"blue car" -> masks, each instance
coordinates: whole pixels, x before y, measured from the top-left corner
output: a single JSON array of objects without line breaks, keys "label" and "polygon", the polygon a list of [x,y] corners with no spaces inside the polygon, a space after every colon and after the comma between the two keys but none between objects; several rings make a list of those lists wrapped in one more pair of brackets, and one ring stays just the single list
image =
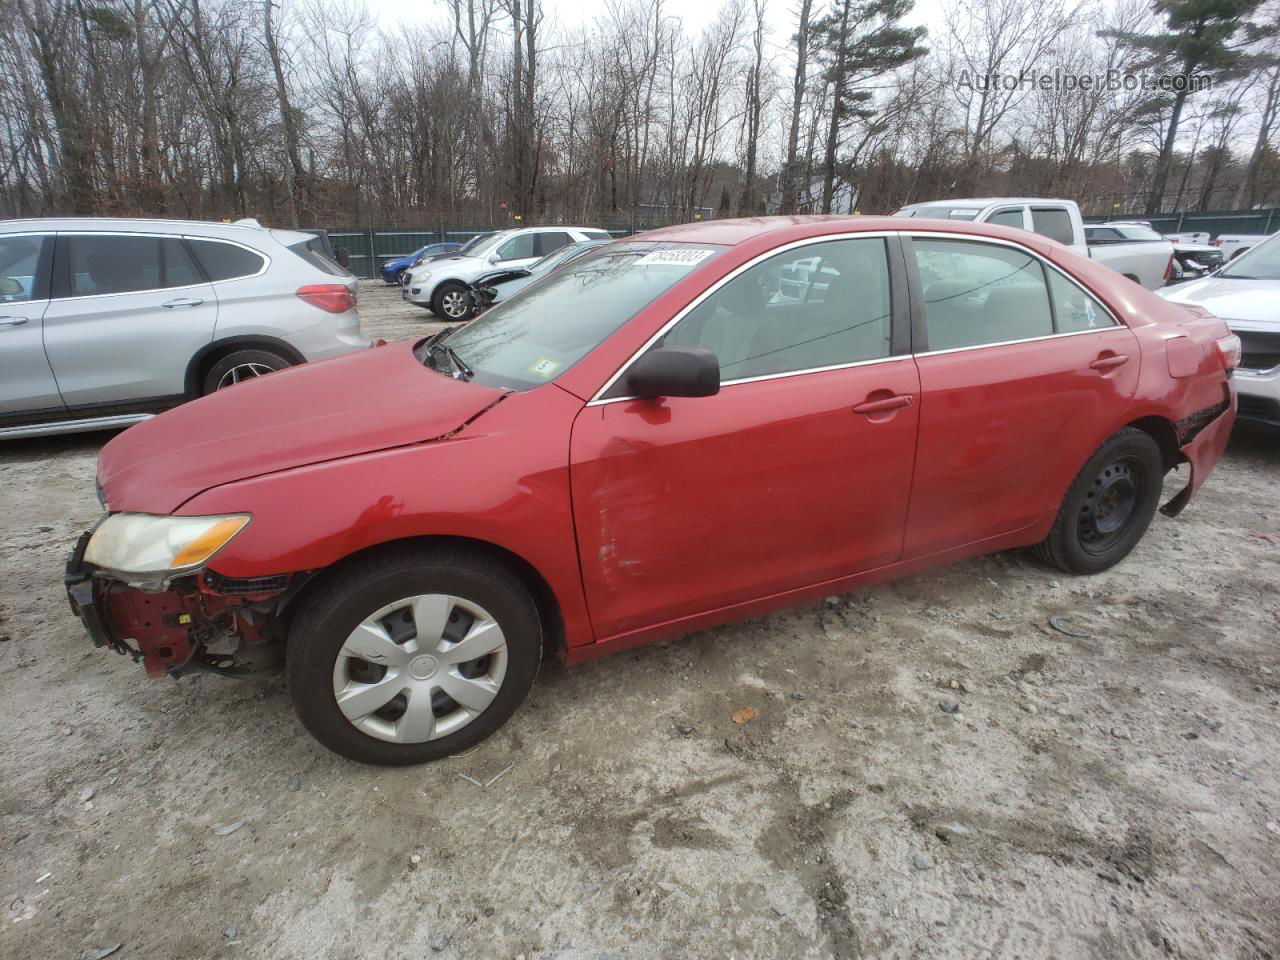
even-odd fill
[{"label": "blue car", "polygon": [[381,275],[386,282],[398,285],[405,270],[412,266],[421,258],[447,254],[456,252],[462,248],[463,244],[455,242],[440,242],[426,245],[410,254],[385,262],[380,269]]}]

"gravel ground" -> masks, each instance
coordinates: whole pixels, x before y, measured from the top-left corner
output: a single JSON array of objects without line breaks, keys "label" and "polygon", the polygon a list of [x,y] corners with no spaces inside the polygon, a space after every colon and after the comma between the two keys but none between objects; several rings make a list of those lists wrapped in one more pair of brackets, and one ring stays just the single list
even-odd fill
[{"label": "gravel ground", "polygon": [[[0,957],[93,957],[118,944],[117,958],[294,958],[1011,957],[1262,958],[1280,954],[1280,654],[1276,640],[1280,617],[1280,443],[1238,431],[1225,460],[1181,519],[1159,519],[1132,558],[1103,576],[1075,579],[1039,567],[1021,554],[1001,554],[572,669],[546,667],[528,702],[503,731],[468,755],[410,770],[362,768],[325,753],[297,724],[280,681],[257,685],[204,677],[150,682],[126,659],[91,649],[61,594],[61,563],[76,534],[97,516],[91,477],[102,434],[7,443],[0,450],[0,720],[6,732],[0,763]],[[390,290],[366,284],[361,307],[370,336],[405,337],[434,329]]]}]

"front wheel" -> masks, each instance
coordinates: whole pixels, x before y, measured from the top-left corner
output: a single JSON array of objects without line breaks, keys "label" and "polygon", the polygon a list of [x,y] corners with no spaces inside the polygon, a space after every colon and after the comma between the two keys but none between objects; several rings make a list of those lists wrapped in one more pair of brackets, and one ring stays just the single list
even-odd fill
[{"label": "front wheel", "polygon": [[469,318],[474,307],[467,286],[456,282],[447,282],[440,285],[435,292],[432,299],[432,311],[445,321],[461,321]]},{"label": "front wheel", "polygon": [[524,700],[538,669],[541,647],[540,623],[534,603],[522,584],[502,565],[466,550],[428,552],[402,551],[353,562],[327,576],[323,588],[312,591],[291,626],[287,644],[287,668],[290,693],[300,721],[325,747],[351,760],[380,765],[406,765],[443,758],[477,744],[501,727]]},{"label": "front wheel", "polygon": [[1127,556],[1143,536],[1157,508],[1161,495],[1164,467],[1160,449],[1150,435],[1135,428],[1124,428],[1108,438],[1086,463],[1069,488],[1048,537],[1034,548],[1039,559],[1068,572],[1090,574],[1106,570]]}]

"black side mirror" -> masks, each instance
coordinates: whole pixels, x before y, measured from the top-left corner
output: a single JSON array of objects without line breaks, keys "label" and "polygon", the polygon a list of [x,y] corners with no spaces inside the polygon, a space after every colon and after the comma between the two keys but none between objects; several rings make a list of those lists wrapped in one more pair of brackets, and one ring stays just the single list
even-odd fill
[{"label": "black side mirror", "polygon": [[345,269],[350,267],[350,255],[346,248],[341,246],[334,247],[334,258],[337,263]]},{"label": "black side mirror", "polygon": [[627,372],[627,391],[631,396],[643,398],[660,397],[703,397],[718,394],[720,386],[720,365],[713,351],[698,347],[664,347],[652,350],[637,359]]}]

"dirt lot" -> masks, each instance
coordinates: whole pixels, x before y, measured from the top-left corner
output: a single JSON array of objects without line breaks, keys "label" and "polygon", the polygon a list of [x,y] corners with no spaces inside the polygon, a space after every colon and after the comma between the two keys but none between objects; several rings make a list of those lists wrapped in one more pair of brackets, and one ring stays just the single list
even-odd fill
[{"label": "dirt lot", "polygon": [[[1238,432],[1226,459],[1182,519],[1158,519],[1135,555],[1107,575],[1074,580],[1007,553],[566,671],[550,666],[506,730],[467,756],[412,770],[376,770],[342,761],[317,746],[294,719],[281,681],[255,685],[205,677],[150,682],[127,659],[90,648],[61,594],[61,563],[75,536],[97,516],[91,476],[102,435],[7,443],[0,451],[0,720],[6,732],[0,765],[0,957],[73,958],[120,944],[116,958],[381,958],[924,957],[1269,957],[1280,955],[1280,747],[1280,442]],[[426,314],[369,285],[362,307],[371,336],[408,336],[423,330]],[[749,706],[758,716],[740,725],[730,715]]]}]

